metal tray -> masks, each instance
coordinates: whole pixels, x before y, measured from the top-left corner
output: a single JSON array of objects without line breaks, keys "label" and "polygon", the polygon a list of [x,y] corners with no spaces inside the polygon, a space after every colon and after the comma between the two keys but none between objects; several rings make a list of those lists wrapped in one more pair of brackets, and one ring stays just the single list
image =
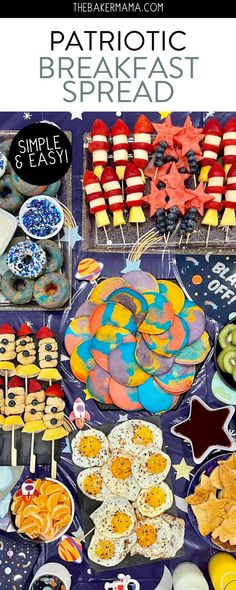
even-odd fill
[{"label": "metal tray", "polygon": [[[124,246],[121,233],[119,228],[114,228],[111,223],[106,229],[109,241],[108,243],[103,228],[97,228],[95,222],[94,216],[90,215],[88,205],[85,201],[85,195],[81,188],[82,210],[82,246],[83,250],[99,252],[128,252],[136,242],[138,238],[136,224],[132,224],[128,223],[128,212],[123,213],[127,223],[123,227],[125,242]],[[228,242],[225,241],[225,228],[215,227],[211,228],[208,244],[206,248],[207,232],[207,226],[202,225],[199,220],[198,230],[192,234],[188,242],[184,238],[179,246],[180,236],[175,232],[169,237],[167,247],[163,237],[155,246],[149,249],[147,253],[162,253],[163,249],[170,250],[175,254],[204,254],[208,252],[212,249],[217,254],[231,254],[235,253],[236,243],[236,227],[230,228],[229,233]],[[85,132],[83,138],[83,171],[92,170],[92,157],[87,147],[91,141],[91,133]],[[155,219],[149,217],[149,209],[146,203],[143,207],[146,218],[146,222],[138,225],[139,239],[151,229],[156,229]],[[149,180],[147,180],[144,194],[149,193]],[[108,154],[108,162],[112,165],[113,159],[112,154]],[[129,142],[133,141],[133,137],[129,136]],[[193,189],[193,185],[189,184],[188,187]],[[191,177],[190,182],[194,180]]]},{"label": "metal tray", "polygon": [[[51,311],[59,311],[70,308],[71,304],[72,280],[72,251],[69,243],[60,240],[63,235],[63,230],[55,238],[63,252],[64,256],[64,260],[62,269],[62,273],[65,275],[69,282],[70,288],[70,295],[68,300],[65,305],[59,308],[55,308]],[[60,202],[63,203],[72,213],[72,169],[71,167],[61,181],[61,185],[57,196]],[[0,301],[0,311],[21,311],[25,310],[34,311],[43,311],[45,310],[33,301],[24,305],[15,305],[6,300],[4,301]],[[0,143],[8,139],[12,139],[18,131],[16,130],[0,130]],[[25,236],[21,228],[18,226],[15,236],[22,236],[23,239]],[[64,131],[70,141],[72,140],[72,135],[71,131]],[[2,296],[1,290],[0,292]]]}]

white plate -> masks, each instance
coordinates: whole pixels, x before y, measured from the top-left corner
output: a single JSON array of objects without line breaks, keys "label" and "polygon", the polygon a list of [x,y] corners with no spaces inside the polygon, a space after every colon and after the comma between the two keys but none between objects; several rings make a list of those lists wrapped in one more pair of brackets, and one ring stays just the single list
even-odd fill
[{"label": "white plate", "polygon": [[17,219],[13,215],[6,211],[2,209],[0,209],[0,256],[4,253],[9,243],[13,237],[17,228]]}]

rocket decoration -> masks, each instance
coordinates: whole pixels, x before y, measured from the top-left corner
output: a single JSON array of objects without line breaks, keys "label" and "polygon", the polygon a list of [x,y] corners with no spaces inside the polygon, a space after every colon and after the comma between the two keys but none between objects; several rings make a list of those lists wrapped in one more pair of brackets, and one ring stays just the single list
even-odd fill
[{"label": "rocket decoration", "polygon": [[133,132],[134,134],[134,140],[132,144],[133,156],[132,162],[139,168],[144,171],[148,163],[148,157],[149,153],[151,153],[153,148],[151,142],[151,135],[154,131],[153,125],[145,115],[141,114],[138,118],[134,126]]},{"label": "rocket decoration", "polygon": [[224,212],[222,218],[220,222],[220,226],[236,226],[236,219],[235,215],[236,205],[236,160],[231,166],[227,178],[227,183],[225,187],[225,200],[223,203],[224,208]]},{"label": "rocket decoration", "polygon": [[94,172],[99,179],[101,178],[102,171],[107,164],[109,147],[108,138],[110,134],[110,131],[106,124],[100,119],[96,119],[93,124],[91,132],[92,141],[89,145],[89,150],[92,154]]},{"label": "rocket decoration", "polygon": [[117,174],[119,179],[122,180],[124,179],[125,168],[128,162],[128,155],[129,151],[128,136],[130,135],[130,131],[128,127],[125,122],[121,119],[117,119],[111,130],[112,140],[113,144],[112,148],[113,154],[113,159]]},{"label": "rocket decoration", "polygon": [[218,214],[221,209],[222,196],[224,192],[224,186],[225,174],[223,169],[221,165],[216,161],[212,166],[209,172],[208,177],[208,183],[206,189],[206,193],[212,197],[212,200],[205,204],[206,212],[202,220],[202,224],[208,225],[208,231],[206,243],[206,247],[208,244],[210,231],[210,227],[214,227],[218,226]]},{"label": "rocket decoration", "polygon": [[108,200],[109,211],[111,211],[113,215],[113,226],[116,227],[125,224],[125,220],[123,214],[124,207],[123,196],[118,176],[114,168],[107,166],[104,170],[101,177],[102,188],[103,188],[105,198],[109,199]]},{"label": "rocket decoration", "polygon": [[222,127],[218,120],[214,118],[210,118],[207,122],[203,129],[203,133],[205,134],[204,140],[201,147],[203,151],[203,158],[201,161],[201,169],[199,177],[199,182],[206,182],[208,179],[208,175],[212,165],[213,165],[216,160],[221,148],[221,142],[223,131]]},{"label": "rocket decoration", "polygon": [[69,417],[71,421],[75,422],[75,424],[78,429],[82,429],[84,426],[86,422],[86,420],[89,421],[91,420],[91,417],[88,411],[86,410],[85,405],[83,401],[80,397],[77,397],[74,402],[73,406],[73,410],[70,414]]},{"label": "rocket decoration", "polygon": [[224,152],[223,159],[224,169],[227,177],[231,165],[236,161],[236,118],[230,118],[226,123],[223,129],[223,136],[221,146]]},{"label": "rocket decoration", "polygon": [[142,199],[144,191],[145,185],[140,171],[134,163],[134,159],[132,162],[128,162],[125,172],[126,190],[125,188],[126,196],[126,204],[130,210],[129,217],[129,223],[141,223],[145,222],[145,217],[142,208]]},{"label": "rocket decoration", "polygon": [[85,190],[86,198],[86,202],[89,203],[90,213],[95,215],[95,221],[98,228],[106,226],[110,224],[109,218],[107,212],[107,206],[105,200],[98,177],[91,171],[87,171],[84,175],[83,180],[83,185]]}]

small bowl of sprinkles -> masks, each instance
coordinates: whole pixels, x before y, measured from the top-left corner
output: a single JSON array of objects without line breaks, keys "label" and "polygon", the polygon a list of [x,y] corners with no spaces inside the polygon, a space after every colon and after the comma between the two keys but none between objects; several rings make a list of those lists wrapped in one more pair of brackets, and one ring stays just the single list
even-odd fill
[{"label": "small bowl of sprinkles", "polygon": [[64,214],[61,206],[56,199],[55,199],[45,194],[29,198],[22,206],[19,213],[19,220],[22,228],[26,235],[36,239],[46,239],[51,238],[58,234],[62,228],[64,221]]}]

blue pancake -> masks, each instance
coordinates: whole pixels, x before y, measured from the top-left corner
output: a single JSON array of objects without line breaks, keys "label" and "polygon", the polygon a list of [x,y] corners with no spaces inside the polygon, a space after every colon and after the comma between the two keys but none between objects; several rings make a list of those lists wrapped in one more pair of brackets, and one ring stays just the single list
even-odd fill
[{"label": "blue pancake", "polygon": [[175,361],[177,364],[186,365],[198,364],[204,361],[211,348],[209,338],[207,332],[203,332],[202,336],[196,341],[189,345],[184,348],[176,358]]},{"label": "blue pancake", "polygon": [[153,377],[150,377],[149,379],[138,387],[138,395],[140,402],[146,410],[152,413],[159,413],[167,411],[171,408],[175,401],[174,396],[164,391]]},{"label": "blue pancake", "polygon": [[171,326],[173,322],[174,318],[174,312],[172,304],[162,295],[156,292],[151,291],[144,293],[144,296],[148,306],[148,311],[145,318],[142,323],[139,327],[139,331],[149,334],[160,334],[167,331]]}]

